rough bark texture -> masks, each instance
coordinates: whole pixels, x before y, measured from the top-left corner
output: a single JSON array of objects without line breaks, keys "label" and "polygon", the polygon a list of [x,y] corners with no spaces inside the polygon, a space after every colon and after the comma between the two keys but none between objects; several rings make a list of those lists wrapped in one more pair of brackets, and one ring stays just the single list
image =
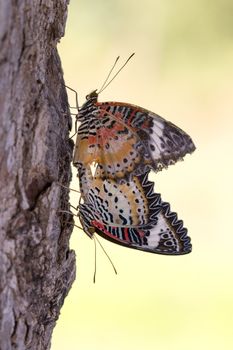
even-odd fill
[{"label": "rough bark texture", "polygon": [[68,134],[70,123],[70,119],[67,107],[67,96],[64,88],[61,66],[56,47],[58,41],[64,34],[68,0],[0,0],[0,207],[0,350],[19,349],[49,349],[52,331],[59,314],[60,309],[75,277],[75,257],[68,244],[72,226],[64,223],[73,219],[60,211],[69,209],[68,191],[58,183],[68,186],[71,177],[70,166],[72,147]]}]

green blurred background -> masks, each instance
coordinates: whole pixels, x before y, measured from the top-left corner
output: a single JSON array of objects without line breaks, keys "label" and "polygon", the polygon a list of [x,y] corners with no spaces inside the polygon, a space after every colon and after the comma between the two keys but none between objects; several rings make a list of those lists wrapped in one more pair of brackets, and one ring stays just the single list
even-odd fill
[{"label": "green blurred background", "polygon": [[[156,112],[185,130],[194,140],[198,150],[191,156],[186,156],[185,160],[153,176],[156,192],[161,193],[164,200],[171,202],[171,207],[184,222],[192,238],[193,252],[186,256],[172,257],[149,254],[115,245],[105,240],[101,241],[117,267],[118,275],[114,274],[110,264],[99,248],[97,252],[97,281],[95,286],[92,282],[94,266],[94,244],[80,229],[74,229],[70,246],[77,251],[77,278],[65,302],[53,336],[52,350],[99,350],[198,350],[233,349],[233,232],[231,222],[232,215],[233,145],[233,101],[233,45],[233,4],[232,0],[182,0],[145,0],[141,2],[130,0],[72,0],[69,9],[66,33],[59,46],[67,86],[77,89],[81,105],[89,91],[100,87],[116,57],[120,54],[122,62],[133,52],[137,53],[117,78],[100,96],[100,101],[111,100],[134,103]],[[78,195],[71,193],[71,203],[76,206],[78,202]],[[75,168],[72,188],[78,188]],[[74,96],[70,93],[70,99],[74,105]]]}]

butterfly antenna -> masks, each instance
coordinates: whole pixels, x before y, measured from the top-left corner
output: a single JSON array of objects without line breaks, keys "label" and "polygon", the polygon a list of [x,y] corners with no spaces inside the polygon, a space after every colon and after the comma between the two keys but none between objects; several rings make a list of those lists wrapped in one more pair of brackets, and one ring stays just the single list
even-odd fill
[{"label": "butterfly antenna", "polygon": [[93,279],[93,283],[95,283],[96,277],[97,264],[96,263],[97,259],[96,250],[96,238],[97,237],[93,236],[94,240],[94,254],[95,252],[94,257],[94,272]]},{"label": "butterfly antenna", "polygon": [[101,92],[109,78],[119,59],[121,57],[119,56],[118,56],[115,61],[106,78],[104,81],[104,82],[99,90],[99,94]]},{"label": "butterfly antenna", "polygon": [[99,94],[107,88],[107,87],[115,78],[125,66],[129,61],[135,54],[134,52],[133,54],[131,54],[124,64],[122,66],[115,74],[110,81],[106,84],[107,81],[117,62],[119,58],[119,55],[117,58],[113,66],[104,82],[104,83],[98,93]]},{"label": "butterfly antenna", "polygon": [[117,274],[117,271],[111,259],[107,253],[103,246],[97,237],[98,236],[94,236],[95,239],[98,243],[102,249],[104,253],[107,257],[112,266],[114,270],[115,274]]}]

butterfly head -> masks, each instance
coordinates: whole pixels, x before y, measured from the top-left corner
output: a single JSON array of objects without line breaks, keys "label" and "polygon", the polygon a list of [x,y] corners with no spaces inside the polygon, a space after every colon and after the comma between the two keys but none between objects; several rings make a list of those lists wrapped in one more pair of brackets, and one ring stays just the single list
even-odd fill
[{"label": "butterfly head", "polygon": [[86,96],[86,102],[90,101],[93,102],[97,102],[98,96],[97,89],[91,92],[91,93]]}]

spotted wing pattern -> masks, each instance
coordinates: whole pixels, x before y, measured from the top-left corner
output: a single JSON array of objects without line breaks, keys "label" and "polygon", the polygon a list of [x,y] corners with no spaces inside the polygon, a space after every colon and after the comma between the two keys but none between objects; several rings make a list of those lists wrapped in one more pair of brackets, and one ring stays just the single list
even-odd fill
[{"label": "spotted wing pattern", "polygon": [[189,135],[173,124],[156,114],[140,107],[130,104],[115,102],[105,102],[100,104],[100,109],[105,110],[130,128],[131,131],[135,133],[143,144],[150,157],[150,164],[154,171],[161,170],[161,169],[182,159],[187,153],[191,153],[195,150],[195,146]]},{"label": "spotted wing pattern", "polygon": [[[82,204],[79,205],[79,217],[85,232],[92,238],[94,231],[114,242],[128,247],[161,254],[178,255],[191,252],[190,239],[187,235],[187,230],[183,226],[183,222],[177,219],[177,214],[170,211],[170,205],[162,201],[159,194],[154,193],[153,183],[148,180],[148,174],[151,169],[158,171],[182,159],[186,154],[194,151],[195,147],[191,139],[185,132],[156,114],[137,106],[118,102],[105,102],[101,103],[97,101],[98,95],[95,91],[87,97],[86,102],[79,111],[77,119],[80,123],[77,136],[73,162],[77,168],[80,182]],[[94,173],[92,168],[95,164]]]},{"label": "spotted wing pattern", "polygon": [[[120,185],[107,181],[98,180],[98,184],[93,185],[89,193],[89,200],[80,205],[79,212],[80,220],[86,233],[90,235],[95,231],[105,238],[114,242],[128,247],[159,254],[177,255],[189,253],[191,249],[190,239],[187,235],[187,230],[183,226],[183,222],[177,219],[177,214],[170,211],[170,205],[162,201],[160,195],[153,192],[153,183],[148,180],[148,172],[142,176],[133,178],[132,183],[127,183]],[[136,203],[135,211],[132,210],[132,204]],[[132,196],[134,197],[128,203],[128,198]],[[121,202],[119,207],[114,204],[119,204],[119,198]],[[143,210],[138,213],[138,209]]]},{"label": "spotted wing pattern", "polygon": [[128,226],[141,226],[153,221],[153,218],[160,209],[159,198],[153,194],[153,183],[147,180],[147,173],[139,177],[134,175],[130,181],[123,181],[117,182],[111,179],[94,179],[86,197],[85,203],[90,204],[96,213],[98,213],[98,219],[102,222],[109,225]]},{"label": "spotted wing pattern", "polygon": [[74,157],[74,164],[78,167],[86,167],[91,164],[94,163],[98,164],[98,171],[96,176],[103,178],[107,177],[112,178],[120,179],[128,177],[140,167],[150,161],[150,156],[137,134],[126,125],[107,112],[100,109],[97,117],[89,119],[89,123],[85,122],[79,126],[76,142]]},{"label": "spotted wing pattern", "polygon": [[74,156],[74,165],[79,166],[86,166],[94,162],[98,164],[98,176],[102,178],[123,178],[131,176],[132,174],[139,175],[151,168],[155,171],[160,170],[182,159],[187,153],[191,153],[196,149],[190,137],[183,131],[171,123],[159,116],[138,106],[117,102],[107,102],[99,103],[93,99],[92,109],[88,109],[84,106],[79,112],[81,123],[78,132]]}]

